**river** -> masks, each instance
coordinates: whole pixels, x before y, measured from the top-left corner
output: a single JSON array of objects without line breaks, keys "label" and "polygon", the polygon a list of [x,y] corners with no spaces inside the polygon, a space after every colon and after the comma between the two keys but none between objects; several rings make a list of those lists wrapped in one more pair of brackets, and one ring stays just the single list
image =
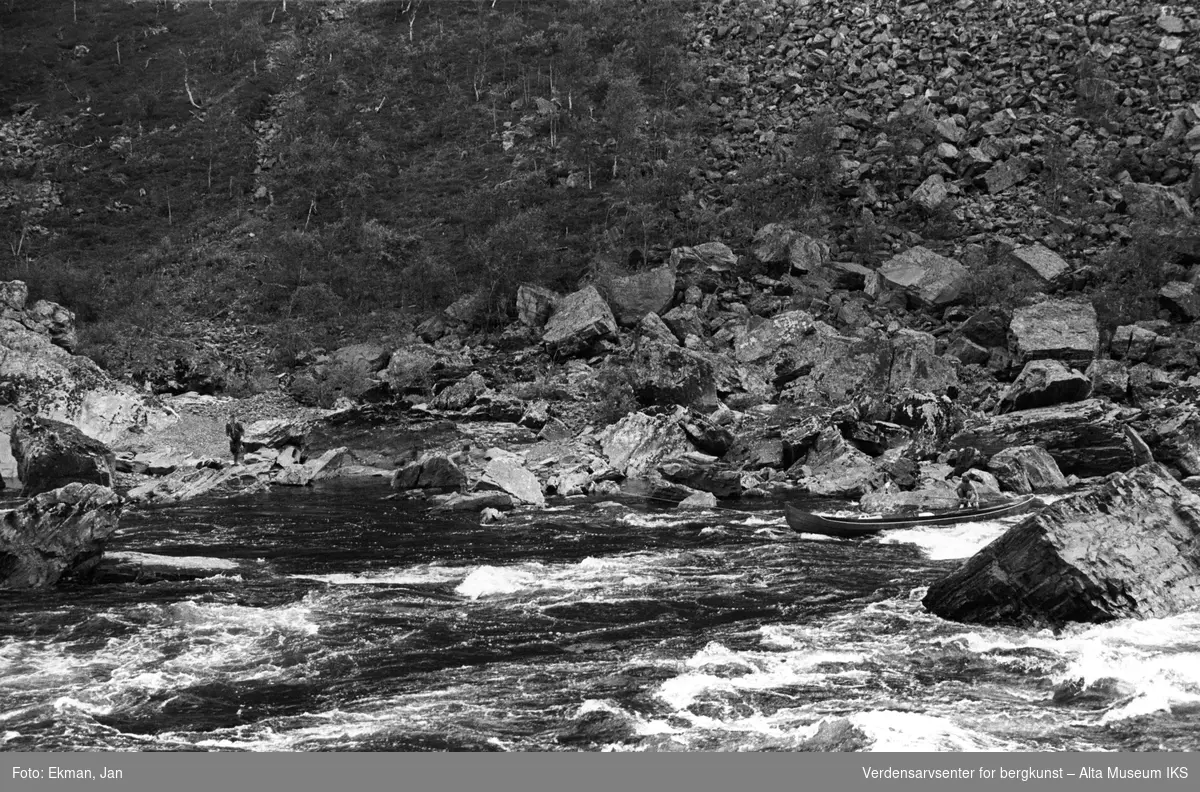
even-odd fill
[{"label": "river", "polygon": [[46,592],[0,594],[0,749],[11,751],[238,750],[258,751],[775,750],[847,749],[917,751],[1200,750],[1200,614],[1069,628],[1059,633],[950,623],[925,612],[919,601],[927,585],[1005,529],[1001,522],[895,532],[880,539],[852,541],[791,534],[775,510],[682,512],[631,501],[622,507],[573,500],[482,528],[474,515],[430,516],[411,504],[386,500],[386,484],[359,482],[276,490],[263,496],[142,508],[128,513],[108,552],[127,560],[166,555],[178,569],[204,569],[208,576],[190,580],[104,582]]}]

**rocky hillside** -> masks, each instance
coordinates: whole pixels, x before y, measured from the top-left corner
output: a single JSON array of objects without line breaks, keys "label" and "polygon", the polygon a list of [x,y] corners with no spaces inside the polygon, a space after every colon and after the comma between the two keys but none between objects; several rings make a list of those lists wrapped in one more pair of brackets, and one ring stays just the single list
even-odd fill
[{"label": "rocky hillside", "polygon": [[1077,267],[1092,264],[1111,246],[1127,244],[1147,225],[1175,225],[1190,220],[1200,187],[1200,65],[1197,61],[1200,21],[1194,8],[1123,2],[838,2],[768,0],[753,3],[713,2],[701,14],[693,50],[702,60],[713,100],[706,110],[718,131],[709,139],[697,199],[720,203],[733,172],[758,156],[802,156],[792,130],[819,113],[837,144],[839,216],[832,224],[843,247],[852,248],[869,221],[882,228],[887,243],[914,242],[913,234],[938,238],[959,253],[980,257],[978,246],[1002,235],[1023,243],[1041,242]]}]

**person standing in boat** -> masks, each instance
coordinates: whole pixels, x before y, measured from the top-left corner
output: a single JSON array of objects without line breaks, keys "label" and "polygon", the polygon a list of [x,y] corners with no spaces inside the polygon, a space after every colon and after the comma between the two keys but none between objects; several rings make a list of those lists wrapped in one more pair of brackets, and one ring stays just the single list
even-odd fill
[{"label": "person standing in boat", "polygon": [[242,446],[242,439],[245,431],[243,426],[240,422],[236,413],[231,413],[225,428],[225,432],[230,440],[230,450],[235,464],[241,464]]}]

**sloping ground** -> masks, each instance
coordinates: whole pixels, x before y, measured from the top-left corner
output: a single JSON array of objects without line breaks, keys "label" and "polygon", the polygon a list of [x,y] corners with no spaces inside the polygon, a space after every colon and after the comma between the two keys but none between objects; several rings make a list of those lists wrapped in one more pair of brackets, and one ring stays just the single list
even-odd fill
[{"label": "sloping ground", "polygon": [[[1066,256],[1085,256],[1130,237],[1138,207],[1125,181],[1175,187],[1163,201],[1169,221],[1189,215],[1184,206],[1200,196],[1200,13],[1191,5],[1163,6],[1118,0],[1109,2],[948,0],[914,3],[901,0],[851,3],[822,0],[765,0],[753,3],[716,2],[705,6],[692,50],[702,59],[712,99],[707,111],[717,131],[710,137],[703,164],[694,171],[704,183],[697,196],[719,204],[728,194],[729,172],[761,156],[783,163],[806,156],[795,128],[817,116],[825,117],[841,166],[837,194],[850,211],[839,216],[844,245],[854,240],[848,230],[872,215],[885,225],[896,219],[928,236],[943,236],[959,249],[992,233],[1043,242]],[[943,177],[948,195],[920,206],[912,192],[929,177]]]}]

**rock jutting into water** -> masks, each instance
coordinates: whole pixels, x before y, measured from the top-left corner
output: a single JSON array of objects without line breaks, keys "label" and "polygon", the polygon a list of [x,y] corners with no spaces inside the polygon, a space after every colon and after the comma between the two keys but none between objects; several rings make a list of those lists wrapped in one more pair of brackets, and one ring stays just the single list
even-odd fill
[{"label": "rock jutting into water", "polygon": [[104,443],[87,436],[70,424],[42,418],[26,418],[15,423],[11,438],[13,454],[18,464],[18,477],[30,495],[58,488],[73,482],[94,483],[107,487],[112,485],[115,473],[115,455]]},{"label": "rock jutting into water", "polygon": [[66,578],[86,576],[100,560],[105,544],[117,527],[123,501],[112,489],[96,484],[73,483],[61,488],[43,493],[0,515],[0,589],[32,589],[49,587]]},{"label": "rock jutting into water", "polygon": [[1200,606],[1200,498],[1175,481],[1162,465],[1148,463],[1129,472],[1110,475],[1096,490],[1059,501],[1020,523],[965,562],[961,568],[931,586],[922,603],[931,611],[950,620],[986,623],[1057,624],[1068,622],[1101,622],[1119,618],[1163,617]]}]

